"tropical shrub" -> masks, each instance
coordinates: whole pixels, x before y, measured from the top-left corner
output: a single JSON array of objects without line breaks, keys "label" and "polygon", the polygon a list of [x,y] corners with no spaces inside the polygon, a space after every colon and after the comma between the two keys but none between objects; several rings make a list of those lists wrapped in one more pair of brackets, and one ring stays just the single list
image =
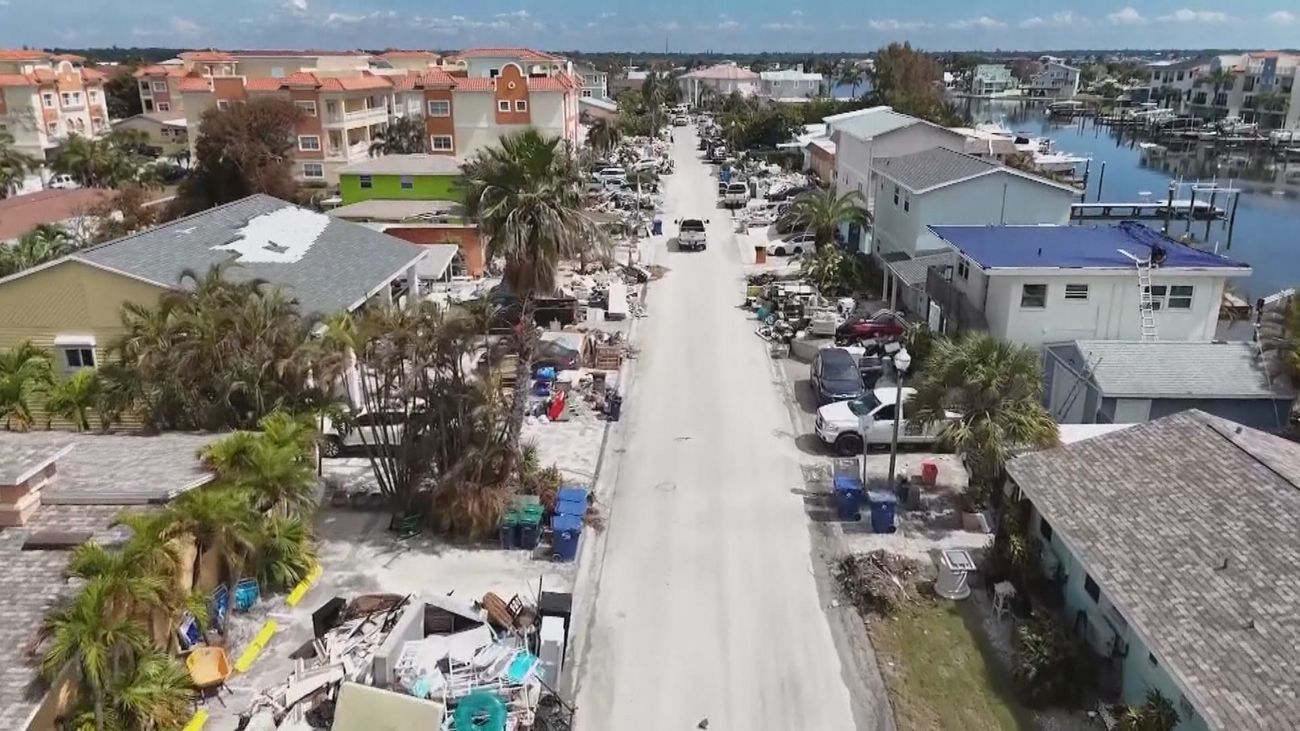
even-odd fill
[{"label": "tropical shrub", "polygon": [[1142,706],[1125,706],[1120,714],[1119,725],[1120,731],[1173,731],[1179,721],[1179,716],[1172,703],[1157,690],[1151,689],[1147,693]]},{"label": "tropical shrub", "polygon": [[1016,662],[1013,673],[1026,704],[1032,707],[1073,706],[1089,697],[1096,687],[1096,662],[1091,652],[1082,639],[1069,636],[1061,626],[1049,619],[1036,619],[1025,622],[1015,629]]}]

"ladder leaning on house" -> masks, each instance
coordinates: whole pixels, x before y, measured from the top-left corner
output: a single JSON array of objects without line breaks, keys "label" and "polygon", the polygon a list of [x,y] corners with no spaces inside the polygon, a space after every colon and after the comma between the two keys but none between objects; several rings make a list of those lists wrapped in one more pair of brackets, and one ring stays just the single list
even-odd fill
[{"label": "ladder leaning on house", "polygon": [[1139,304],[1141,340],[1145,342],[1156,341],[1158,336],[1154,314],[1155,308],[1152,292],[1151,273],[1152,268],[1150,259],[1140,259],[1134,258],[1139,287]]}]

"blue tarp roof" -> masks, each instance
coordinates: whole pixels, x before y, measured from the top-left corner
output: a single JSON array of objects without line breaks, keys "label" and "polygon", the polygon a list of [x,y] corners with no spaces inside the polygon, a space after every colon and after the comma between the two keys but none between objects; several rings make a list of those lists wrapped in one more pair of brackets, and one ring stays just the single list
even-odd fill
[{"label": "blue tarp roof", "polygon": [[1163,268],[1248,268],[1249,265],[1182,244],[1136,222],[1123,222],[1117,225],[1067,226],[931,226],[931,230],[984,269],[1013,268],[1132,268],[1135,262],[1119,250],[1123,250],[1142,260],[1150,257],[1153,244],[1162,247],[1166,254]]}]

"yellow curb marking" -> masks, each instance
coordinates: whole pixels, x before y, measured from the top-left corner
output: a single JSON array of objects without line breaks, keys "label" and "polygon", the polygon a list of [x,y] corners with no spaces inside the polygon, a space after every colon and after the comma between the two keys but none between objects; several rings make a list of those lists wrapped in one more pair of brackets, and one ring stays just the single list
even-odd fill
[{"label": "yellow curb marking", "polygon": [[277,623],[273,620],[268,620],[261,628],[252,642],[241,655],[235,665],[235,669],[241,673],[246,672],[273,636],[278,627]]},{"label": "yellow curb marking", "polygon": [[207,709],[199,709],[194,715],[188,723],[184,726],[182,731],[200,731],[205,725],[209,717],[209,713]]},{"label": "yellow curb marking", "polygon": [[286,604],[291,607],[297,605],[305,596],[307,592],[321,576],[322,570],[318,563],[309,573],[307,577],[296,586],[286,599]]}]

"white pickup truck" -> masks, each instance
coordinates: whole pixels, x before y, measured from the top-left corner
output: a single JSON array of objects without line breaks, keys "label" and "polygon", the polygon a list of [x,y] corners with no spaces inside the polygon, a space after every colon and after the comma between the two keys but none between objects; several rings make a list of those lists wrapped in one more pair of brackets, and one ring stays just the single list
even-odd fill
[{"label": "white pickup truck", "polygon": [[[818,409],[815,427],[816,434],[823,443],[833,447],[837,453],[847,456],[862,454],[864,450],[863,434],[865,434],[865,448],[888,447],[892,441],[895,418],[899,417],[895,402],[897,390],[892,386],[874,390],[855,400],[832,403]],[[929,445],[935,442],[945,423],[936,421],[923,428],[909,423],[907,402],[915,393],[915,389],[904,387],[902,391],[903,406],[898,435],[899,445]],[[948,418],[958,418],[957,414],[949,412]]]},{"label": "white pickup truck", "polygon": [[750,191],[748,184],[744,182],[730,182],[722,196],[722,201],[725,206],[731,208],[738,208],[746,206],[749,202],[751,198]]},{"label": "white pickup truck", "polygon": [[705,250],[707,245],[706,228],[707,220],[693,219],[678,219],[679,231],[677,241],[679,250],[691,250],[700,251]]}]

